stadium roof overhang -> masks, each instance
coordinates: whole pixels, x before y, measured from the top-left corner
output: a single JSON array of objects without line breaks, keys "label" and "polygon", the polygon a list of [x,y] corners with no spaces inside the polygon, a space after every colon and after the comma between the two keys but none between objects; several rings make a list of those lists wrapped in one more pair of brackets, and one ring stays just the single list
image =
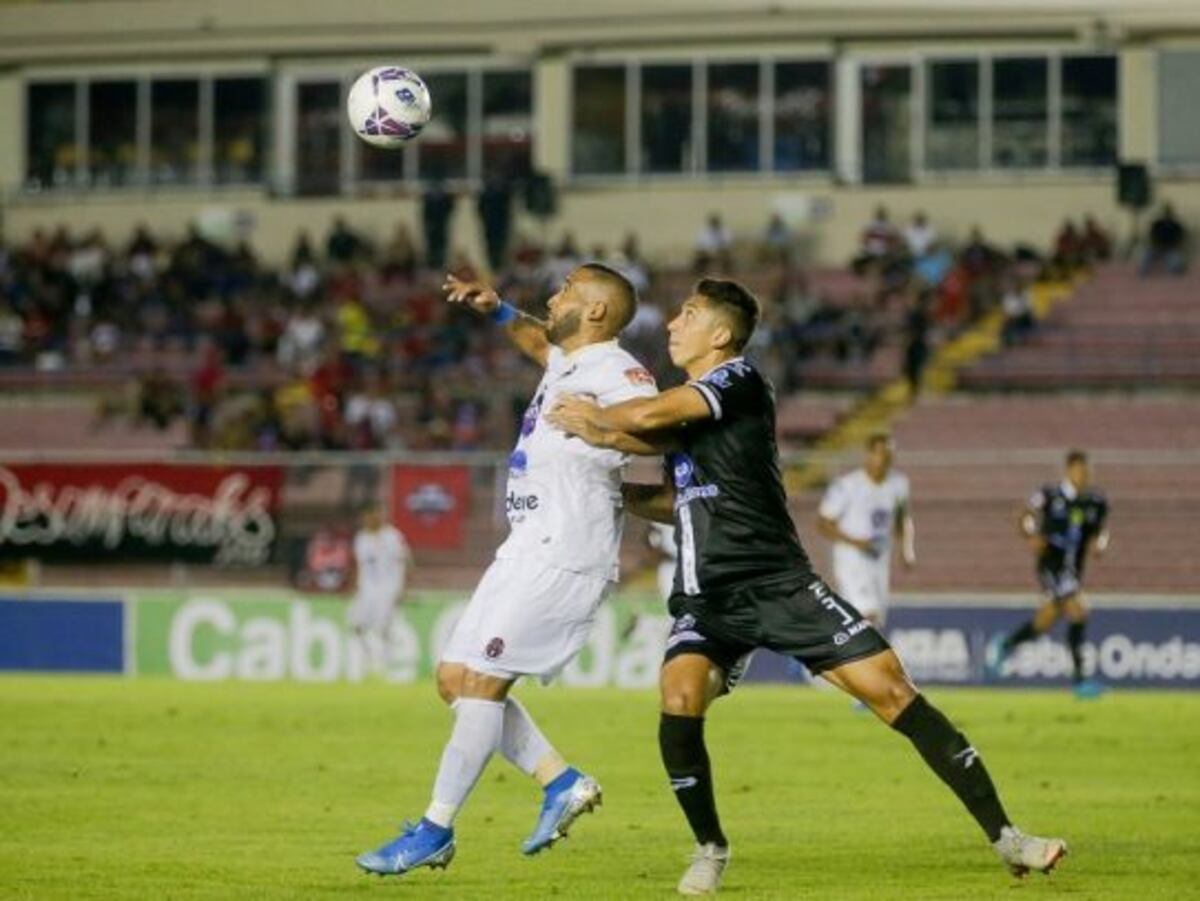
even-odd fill
[{"label": "stadium roof overhang", "polygon": [[962,39],[1047,40],[1105,46],[1170,37],[1200,37],[1200,4],[1192,0],[997,0],[841,0],[608,0],[602,5],[545,0],[463,0],[442,4],[381,3],[370,0],[255,0],[94,0],[66,3],[7,3],[0,1],[0,66],[69,61],[182,59],[256,55],[278,57],[306,55],[429,54],[549,53],[570,49],[622,47],[664,43],[777,42],[785,40],[844,42],[949,42]]}]

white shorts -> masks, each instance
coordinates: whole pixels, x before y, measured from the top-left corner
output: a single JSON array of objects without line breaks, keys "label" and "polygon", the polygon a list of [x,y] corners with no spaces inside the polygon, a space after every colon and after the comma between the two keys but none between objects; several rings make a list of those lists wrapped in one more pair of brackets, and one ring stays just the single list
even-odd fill
[{"label": "white shorts", "polygon": [[615,584],[610,579],[550,567],[538,562],[498,558],[489,566],[449,638],[441,656],[442,662],[461,663],[478,672],[511,680],[523,675],[536,675],[548,682],[579,653],[586,643],[598,609]]},{"label": "white shorts", "polygon": [[396,604],[400,594],[400,588],[379,590],[358,591],[347,612],[347,622],[352,628],[370,631],[384,631],[390,626]]},{"label": "white shorts", "polygon": [[890,562],[886,557],[879,560],[872,560],[854,549],[854,556],[834,553],[834,574],[839,594],[865,615],[872,615],[882,621],[886,614],[889,595],[889,578]]}]

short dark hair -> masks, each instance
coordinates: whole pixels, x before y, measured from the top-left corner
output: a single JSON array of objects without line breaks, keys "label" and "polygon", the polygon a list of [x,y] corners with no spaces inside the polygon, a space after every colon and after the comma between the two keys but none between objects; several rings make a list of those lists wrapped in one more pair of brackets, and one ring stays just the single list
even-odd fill
[{"label": "short dark hair", "polygon": [[1072,449],[1067,453],[1065,461],[1067,468],[1077,463],[1088,463],[1088,455],[1084,450],[1078,449]]},{"label": "short dark hair", "polygon": [[696,283],[695,293],[703,297],[728,317],[731,327],[733,348],[739,351],[744,348],[757,326],[761,313],[761,305],[755,296],[743,286],[732,280],[711,278],[705,278]]},{"label": "short dark hair", "polygon": [[893,441],[893,437],[889,433],[881,431],[871,432],[866,441],[865,446],[868,450],[873,450],[879,443],[891,445]]},{"label": "short dark hair", "polygon": [[615,304],[615,331],[618,333],[626,327],[635,315],[638,302],[637,290],[627,277],[615,269],[605,264],[597,262],[583,263],[579,268],[586,270],[594,277],[598,278]]}]

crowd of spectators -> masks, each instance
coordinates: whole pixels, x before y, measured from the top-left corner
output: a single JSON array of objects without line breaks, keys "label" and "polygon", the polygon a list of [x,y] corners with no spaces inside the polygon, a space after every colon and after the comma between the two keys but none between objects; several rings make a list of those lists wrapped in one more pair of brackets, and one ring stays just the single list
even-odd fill
[{"label": "crowd of spectators", "polygon": [[[99,233],[37,232],[21,246],[0,248],[0,367],[60,371],[128,372],[130,379],[103,392],[97,425],[123,417],[139,425],[166,429],[185,419],[193,446],[226,450],[432,448],[467,450],[505,445],[535,376],[488,321],[442,301],[443,270],[425,266],[417,244],[403,225],[378,247],[340,217],[321,240],[301,232],[287,261],[276,270],[262,264],[248,243],[220,244],[193,228],[174,244],[141,227],[124,244],[112,245]],[[506,295],[536,311],[565,273],[585,259],[569,235],[552,252],[519,237],[501,279]],[[597,247],[587,256],[617,263],[644,289],[649,278],[632,236],[615,255]],[[472,276],[475,266],[460,253],[447,262],[459,275]]]},{"label": "crowd of spectators", "polygon": [[[163,430],[185,420],[193,446],[222,449],[499,449],[509,442],[537,373],[523,362],[489,322],[441,300],[442,264],[466,277],[476,270],[470,260],[443,247],[445,222],[435,186],[420,243],[401,224],[385,241],[374,243],[341,217],[320,238],[302,231],[283,266],[264,266],[248,242],[215,242],[194,228],[175,243],[140,227],[124,244],[110,244],[101,233],[37,232],[21,246],[0,247],[0,366],[50,370],[118,365],[131,378],[104,396],[99,422],[118,417]],[[805,387],[807,365],[821,358],[849,368],[866,365],[885,344],[901,348],[902,371],[916,390],[933,344],[993,310],[1002,311],[1004,343],[1020,343],[1037,328],[1028,286],[1037,278],[1062,276],[1111,257],[1113,242],[1093,217],[1063,224],[1047,252],[1020,246],[1002,251],[976,227],[955,247],[920,210],[899,228],[882,206],[862,231],[860,246],[840,291],[832,291],[799,260],[797,237],[781,215],[772,215],[761,233],[741,243],[715,212],[698,233],[690,275],[736,271],[753,278],[764,303],[763,324],[749,351],[763,362],[783,392]],[[549,246],[516,234],[502,259],[499,279],[503,294],[535,314],[570,269],[587,260],[604,261],[624,271],[646,299],[622,339],[669,385],[676,379],[666,355],[665,326],[679,281],[661,291],[633,233],[615,250],[593,245],[584,252],[569,232]],[[1181,272],[1186,234],[1168,206],[1150,228],[1142,268]]]}]

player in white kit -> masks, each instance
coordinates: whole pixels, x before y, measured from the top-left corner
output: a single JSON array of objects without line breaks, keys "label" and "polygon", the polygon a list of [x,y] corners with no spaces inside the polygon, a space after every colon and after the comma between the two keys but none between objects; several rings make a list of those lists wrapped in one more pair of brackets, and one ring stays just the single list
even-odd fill
[{"label": "player in white kit", "polygon": [[560,395],[587,394],[603,406],[658,393],[652,376],[615,341],[636,310],[636,292],[621,274],[599,264],[586,264],[573,271],[549,303],[546,323],[518,313],[485,285],[448,278],[449,301],[464,303],[505,325],[514,344],[547,370],[523,418],[519,440],[510,456],[506,503],[511,532],[480,582],[444,649],[437,673],[439,692],[454,710],[455,723],[437,775],[429,807],[420,822],[380,848],[356,859],[361,869],[382,875],[403,873],[420,866],[445,867],[456,851],[452,822],[495,750],[542,784],[545,797],[534,832],[522,847],[525,854],[534,854],[560,838],[574,819],[601,801],[597,782],[567,764],[508,690],[520,676],[553,677],[583,648],[598,608],[616,582],[623,521],[621,485],[628,452],[653,453],[653,449],[641,439],[623,438],[618,449],[596,448],[549,425],[544,418]]},{"label": "player in white kit", "polygon": [[347,621],[362,644],[365,656],[372,670],[380,671],[386,662],[386,655],[394,610],[402,595],[411,558],[411,552],[401,532],[386,521],[381,507],[373,506],[364,513],[360,530],[355,535],[353,545],[355,568],[355,596],[347,612]]},{"label": "player in white kit", "polygon": [[894,535],[899,537],[902,560],[907,567],[915,566],[915,530],[910,511],[908,477],[892,469],[894,446],[889,436],[877,432],[867,440],[865,466],[842,475],[830,484],[819,506],[818,531],[833,542],[833,568],[838,591],[879,629],[885,622],[889,596],[890,566]]}]

